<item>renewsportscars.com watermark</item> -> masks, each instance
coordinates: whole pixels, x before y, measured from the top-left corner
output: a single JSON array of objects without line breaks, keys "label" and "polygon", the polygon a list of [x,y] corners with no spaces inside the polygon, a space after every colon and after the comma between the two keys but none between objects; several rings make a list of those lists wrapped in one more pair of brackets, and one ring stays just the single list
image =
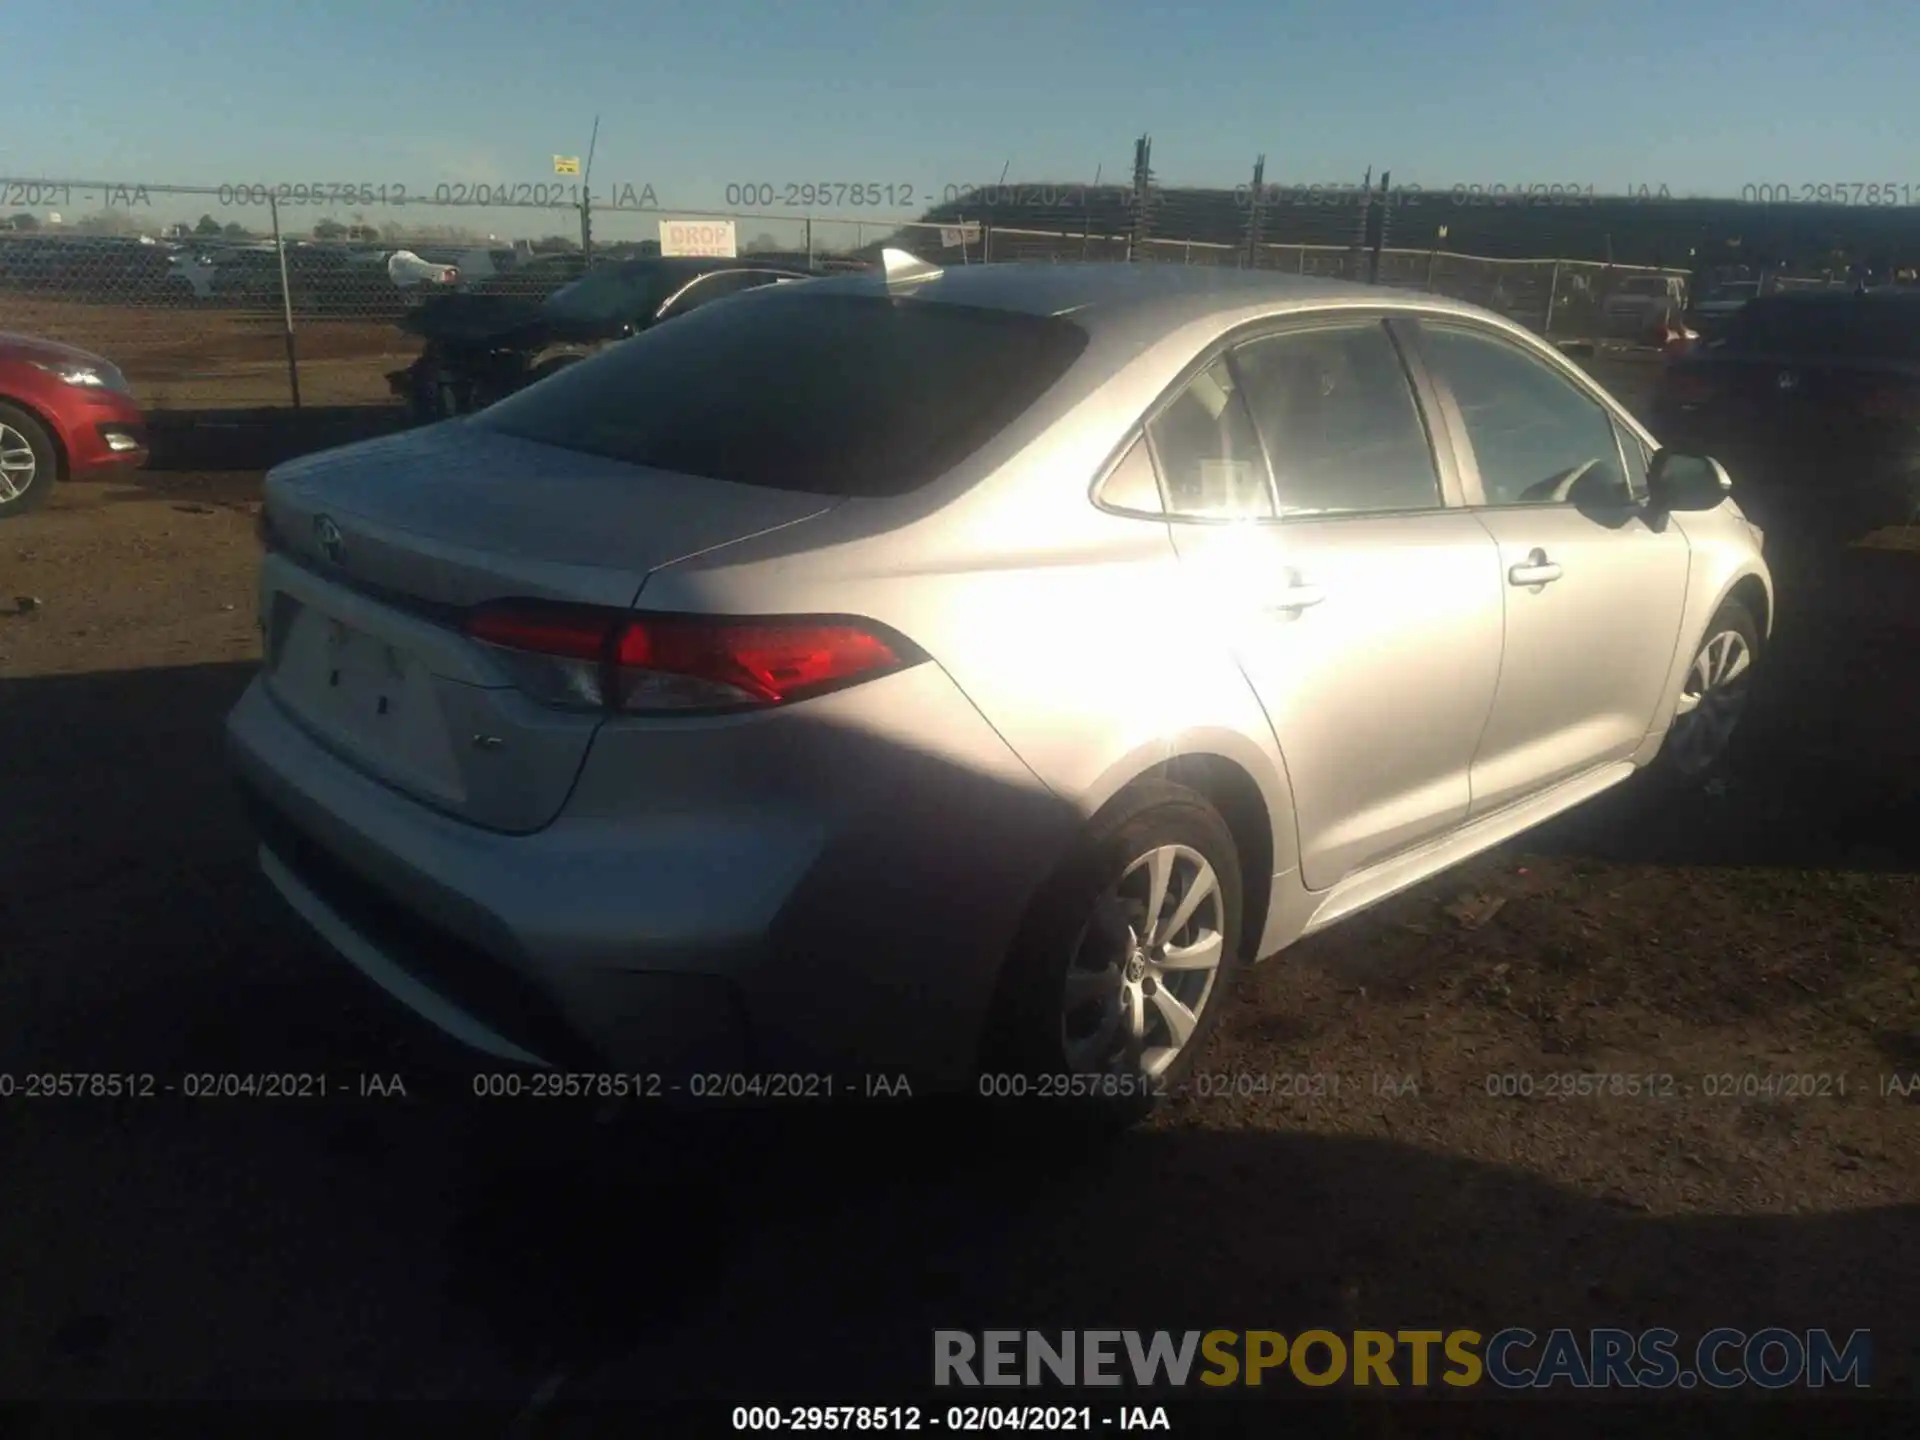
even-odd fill
[{"label": "renewsportscars.com watermark", "polygon": [[1869,1387],[1872,1364],[1871,1332],[1713,1329],[1688,1346],[1673,1329],[1533,1330],[1509,1328],[1488,1334],[1472,1330],[1307,1330],[1291,1336],[1275,1331],[1083,1331],[941,1330],[934,1331],[934,1384],[941,1388],[1256,1387],[1266,1383],[1390,1388],[1609,1389],[1681,1389]]}]

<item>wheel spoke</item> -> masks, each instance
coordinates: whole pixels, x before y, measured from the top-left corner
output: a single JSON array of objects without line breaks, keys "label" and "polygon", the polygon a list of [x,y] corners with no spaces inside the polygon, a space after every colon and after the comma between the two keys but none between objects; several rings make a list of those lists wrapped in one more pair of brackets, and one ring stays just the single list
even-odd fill
[{"label": "wheel spoke", "polygon": [[1177,1049],[1183,1046],[1192,1035],[1197,1024],[1196,1014],[1184,1004],[1165,985],[1156,985],[1151,998],[1154,1007],[1166,1023],[1171,1039],[1172,1048]]},{"label": "wheel spoke", "polygon": [[1142,988],[1137,985],[1128,985],[1122,998],[1126,1028],[1132,1051],[1137,1054],[1141,1043],[1144,1039],[1146,1024],[1144,999]]},{"label": "wheel spoke", "polygon": [[1163,945],[1182,932],[1204,901],[1217,890],[1217,881],[1211,867],[1201,860],[1193,878],[1174,913],[1163,929],[1156,926],[1153,936],[1153,943]]},{"label": "wheel spoke", "polygon": [[1218,931],[1209,931],[1191,945],[1166,947],[1156,969],[1172,972],[1210,971],[1217,968],[1223,951],[1223,938]]},{"label": "wheel spoke", "polygon": [[1743,642],[1730,647],[1728,660],[1719,678],[1719,684],[1723,686],[1727,685],[1747,671],[1751,663],[1751,653]]},{"label": "wheel spoke", "polygon": [[1149,881],[1144,929],[1150,937],[1155,933],[1159,916],[1165,902],[1173,869],[1175,853],[1170,847],[1162,847],[1153,851],[1146,859]]}]

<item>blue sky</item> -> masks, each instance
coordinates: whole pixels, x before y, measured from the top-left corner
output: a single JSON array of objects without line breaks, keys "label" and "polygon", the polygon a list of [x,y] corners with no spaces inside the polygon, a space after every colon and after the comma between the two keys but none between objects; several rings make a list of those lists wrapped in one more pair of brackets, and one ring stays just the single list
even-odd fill
[{"label": "blue sky", "polygon": [[0,90],[0,175],[214,185],[241,180],[400,183],[417,193],[441,182],[552,181],[552,154],[582,152],[595,111],[603,117],[594,184],[647,183],[669,208],[722,208],[728,182],[881,182],[930,190],[996,179],[1118,179],[1129,169],[1133,136],[1150,131],[1161,182],[1234,185],[1264,150],[1269,181],[1352,180],[1370,164],[1391,168],[1396,182],[1669,186],[1673,193],[1737,194],[1746,182],[1920,182],[1920,53],[1907,4],[1838,0],[1817,7],[1769,0],[1561,5],[1487,0],[1380,0],[1373,7],[1276,0],[1151,4],[1136,0],[837,0],[620,4],[607,0],[390,0],[175,0],[154,7],[123,0],[18,1],[5,45],[12,83]]}]

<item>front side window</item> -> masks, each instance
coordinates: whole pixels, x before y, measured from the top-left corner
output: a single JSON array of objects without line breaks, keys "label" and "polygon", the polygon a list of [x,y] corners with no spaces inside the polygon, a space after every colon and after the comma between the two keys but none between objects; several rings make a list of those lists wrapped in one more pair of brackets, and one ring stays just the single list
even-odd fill
[{"label": "front side window", "polygon": [[1485,503],[1490,506],[1575,503],[1626,504],[1632,499],[1621,467],[1614,423],[1599,403],[1539,359],[1506,340],[1486,332],[1422,320],[1422,348],[1434,372],[1453,392],[1479,472]]},{"label": "front side window", "polygon": [[1406,371],[1382,321],[1370,320],[1277,335],[1249,342],[1233,353],[1248,402],[1270,458],[1281,516],[1436,509],[1443,504],[1433,455]]},{"label": "front side window", "polygon": [[1275,509],[1257,431],[1238,391],[1231,368],[1223,356],[1199,373],[1149,424],[1148,431],[1170,513],[1204,519],[1272,518]]}]

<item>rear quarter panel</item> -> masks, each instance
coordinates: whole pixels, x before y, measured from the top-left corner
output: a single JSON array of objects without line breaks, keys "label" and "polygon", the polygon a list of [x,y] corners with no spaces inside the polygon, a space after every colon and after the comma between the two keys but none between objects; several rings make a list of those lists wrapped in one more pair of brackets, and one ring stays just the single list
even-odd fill
[{"label": "rear quarter panel", "polygon": [[1208,325],[1158,343],[1087,393],[1050,396],[966,466],[926,490],[892,500],[853,500],[795,532],[744,541],[656,572],[642,588],[639,606],[730,613],[849,613],[883,621],[925,649],[1048,791],[1090,816],[1136,779],[1180,754],[1215,754],[1247,771],[1267,804],[1276,872],[1293,868],[1295,843],[1286,773],[1270,728],[1236,661],[1174,551],[1166,522],[1105,513],[1089,492],[1144,410],[1219,327]]}]

